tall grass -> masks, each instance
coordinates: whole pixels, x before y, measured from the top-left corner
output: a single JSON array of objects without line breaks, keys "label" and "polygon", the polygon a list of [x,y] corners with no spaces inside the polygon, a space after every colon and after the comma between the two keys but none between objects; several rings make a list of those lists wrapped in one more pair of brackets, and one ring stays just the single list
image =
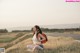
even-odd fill
[{"label": "tall grass", "polygon": [[[45,47],[44,51],[40,51],[39,49],[39,52],[34,52],[37,53],[80,53],[80,43],[72,43],[74,44],[64,46],[60,46],[56,48],[50,49],[46,49]],[[32,52],[28,52],[26,48],[18,48],[11,50],[6,53],[30,53]]]},{"label": "tall grass", "polygon": [[[76,42],[70,37],[65,38],[67,37],[47,37],[49,38],[49,42],[48,42],[45,44],[44,45],[45,47],[43,51],[39,50],[38,50],[35,52],[32,53],[80,53],[80,43],[78,42]],[[32,52],[28,52],[26,46],[22,46],[25,44],[21,44],[18,48],[14,49],[8,51],[7,53],[30,53]]]}]

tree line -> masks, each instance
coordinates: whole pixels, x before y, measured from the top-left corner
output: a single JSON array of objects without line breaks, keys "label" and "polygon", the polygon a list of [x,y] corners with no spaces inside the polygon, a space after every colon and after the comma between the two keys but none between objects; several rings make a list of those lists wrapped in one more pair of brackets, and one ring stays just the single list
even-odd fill
[{"label": "tree line", "polygon": [[6,29],[0,29],[0,33],[7,33],[9,31]]},{"label": "tree line", "polygon": [[46,28],[42,28],[41,27],[42,31],[49,32],[65,32],[76,31],[80,31],[80,28],[72,28],[60,29],[52,29]]},{"label": "tree line", "polygon": [[[61,29],[52,29],[46,28],[42,28],[40,29],[44,32],[65,32],[76,31],[80,31],[80,28],[73,28]],[[31,32],[31,30],[14,30],[11,32]]]},{"label": "tree line", "polygon": [[[65,32],[76,31],[80,31],[80,28],[72,28],[60,29],[52,29],[46,28],[42,28],[40,29],[44,32]],[[10,32],[31,32],[31,30],[13,30]],[[9,31],[6,29],[0,29],[0,33],[7,33]]]}]

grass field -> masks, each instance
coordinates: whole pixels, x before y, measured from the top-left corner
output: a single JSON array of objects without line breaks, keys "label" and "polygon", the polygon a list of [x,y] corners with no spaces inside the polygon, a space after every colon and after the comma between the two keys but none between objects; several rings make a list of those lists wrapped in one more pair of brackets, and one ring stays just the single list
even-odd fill
[{"label": "grass field", "polygon": [[[50,32],[49,33],[46,33],[48,37],[48,42],[44,44],[45,49],[44,49],[44,53],[80,53],[80,39],[79,38],[80,38],[80,32],[65,32],[65,33],[53,33],[52,32],[50,33]],[[11,46],[9,45],[6,46],[7,48],[6,48],[6,53],[32,53],[27,51],[27,48],[26,47],[28,44],[32,44],[32,40],[31,40],[32,35],[28,33],[25,33],[18,37],[18,38],[15,39],[15,40],[13,40],[10,42],[9,43],[14,42],[14,41],[16,42],[15,44],[11,44]],[[21,33],[18,34],[18,33],[14,33],[17,34],[14,36],[13,37],[10,35],[11,33],[7,35],[8,38],[8,36],[13,38],[16,37],[16,35],[20,35]],[[43,53],[43,51],[42,52],[39,51],[35,53]],[[1,34],[0,39],[1,37],[4,37],[4,39],[6,38],[4,37],[5,35],[2,36]],[[76,40],[78,40],[77,42]],[[6,43],[8,43],[8,41]],[[5,44],[5,42],[3,42]],[[10,35],[10,36],[9,35]],[[1,45],[0,45],[1,46]]]},{"label": "grass field", "polygon": [[[75,40],[69,37],[68,38],[64,37],[49,37],[48,35],[49,40],[45,45],[44,43],[45,48],[44,53],[80,53],[80,43],[75,41]],[[23,41],[16,45],[12,47],[11,48],[7,53],[28,53],[27,50],[26,45],[31,44],[31,38],[28,39]],[[28,42],[27,43],[27,41],[28,41]],[[41,51],[41,53],[42,53],[42,52]]]},{"label": "grass field", "polygon": [[0,33],[0,47],[7,47],[7,45],[11,46],[9,44],[13,41],[25,34],[26,33]]}]

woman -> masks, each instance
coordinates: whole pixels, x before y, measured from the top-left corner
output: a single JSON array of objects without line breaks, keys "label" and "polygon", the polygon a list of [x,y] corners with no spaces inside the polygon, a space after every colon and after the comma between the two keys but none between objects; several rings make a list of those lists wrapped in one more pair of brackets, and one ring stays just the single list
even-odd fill
[{"label": "woman", "polygon": [[[34,35],[32,39],[33,43],[32,45],[27,45],[28,50],[34,51],[35,49],[39,49],[43,50],[44,48],[42,43],[41,42],[41,41],[46,39],[43,35],[42,37],[42,32],[39,26],[37,25],[36,25],[32,28],[33,34]],[[39,35],[39,38],[36,37]]]}]

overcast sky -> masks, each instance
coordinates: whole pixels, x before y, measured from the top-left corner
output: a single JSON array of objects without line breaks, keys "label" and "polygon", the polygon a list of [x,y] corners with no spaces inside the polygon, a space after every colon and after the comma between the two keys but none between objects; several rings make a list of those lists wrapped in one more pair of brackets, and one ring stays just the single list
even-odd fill
[{"label": "overcast sky", "polygon": [[25,26],[41,25],[48,25],[63,24],[69,24],[76,23],[80,23],[80,2],[71,3],[69,2],[65,2],[65,0],[0,0],[0,28],[14,27]]}]

